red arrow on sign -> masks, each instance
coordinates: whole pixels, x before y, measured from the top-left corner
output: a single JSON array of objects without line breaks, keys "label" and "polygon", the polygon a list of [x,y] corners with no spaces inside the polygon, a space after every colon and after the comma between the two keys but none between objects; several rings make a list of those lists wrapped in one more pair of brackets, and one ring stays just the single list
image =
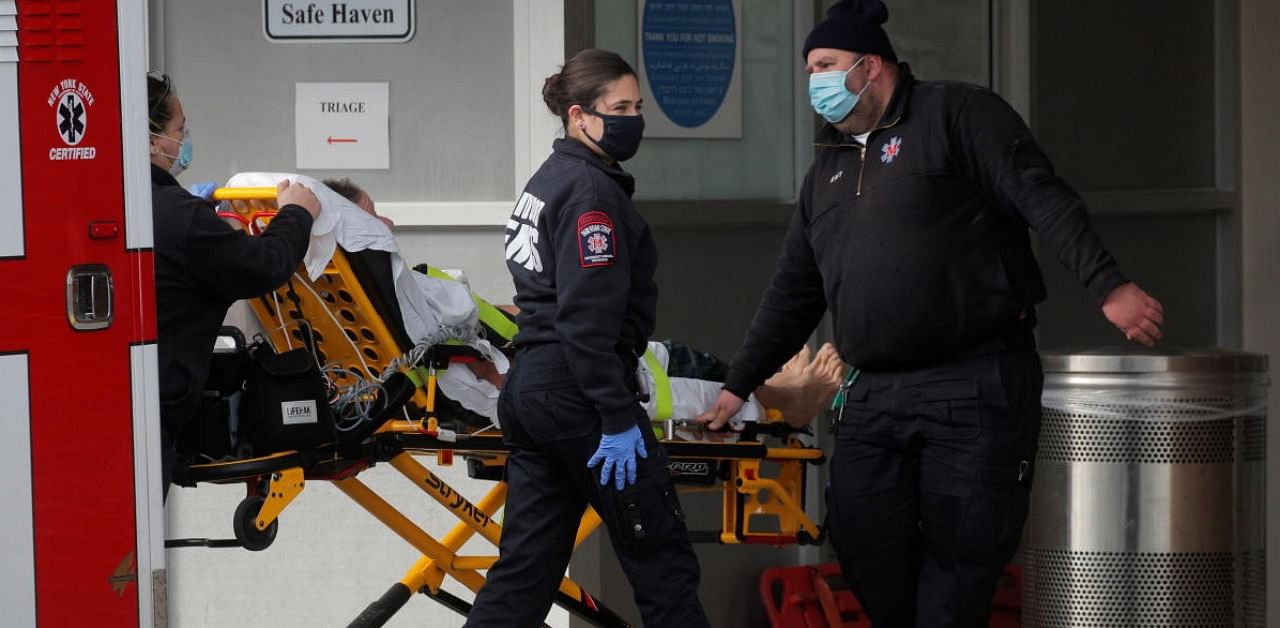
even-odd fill
[{"label": "red arrow on sign", "polygon": [[341,143],[357,143],[359,139],[353,138],[337,138],[330,136],[327,139],[328,144]]}]

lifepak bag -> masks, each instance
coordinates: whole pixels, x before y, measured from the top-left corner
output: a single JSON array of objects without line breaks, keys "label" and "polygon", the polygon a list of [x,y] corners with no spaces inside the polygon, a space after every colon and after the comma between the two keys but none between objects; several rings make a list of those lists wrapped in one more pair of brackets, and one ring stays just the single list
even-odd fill
[{"label": "lifepak bag", "polygon": [[264,455],[284,450],[309,448],[335,441],[334,420],[328,402],[327,385],[312,354],[303,348],[276,354],[266,343],[254,346],[249,376],[241,406],[242,418],[248,420],[252,426],[250,437],[256,455]]}]

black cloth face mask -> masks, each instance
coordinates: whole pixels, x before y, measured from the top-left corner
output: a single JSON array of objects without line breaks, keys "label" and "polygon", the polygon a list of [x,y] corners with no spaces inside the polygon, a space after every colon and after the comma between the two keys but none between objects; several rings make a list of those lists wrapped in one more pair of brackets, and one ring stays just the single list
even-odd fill
[{"label": "black cloth face mask", "polygon": [[603,151],[612,158],[619,162],[626,161],[635,155],[642,140],[645,123],[642,115],[627,116],[623,115],[609,115],[600,113],[584,106],[582,111],[599,118],[604,122],[602,137],[598,140],[585,134],[590,139]]}]

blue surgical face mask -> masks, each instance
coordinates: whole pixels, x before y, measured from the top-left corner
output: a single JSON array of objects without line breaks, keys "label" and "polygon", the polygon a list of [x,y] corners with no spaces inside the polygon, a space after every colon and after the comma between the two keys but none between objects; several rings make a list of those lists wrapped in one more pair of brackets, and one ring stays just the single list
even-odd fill
[{"label": "blue surgical face mask", "polygon": [[[191,164],[193,157],[193,142],[189,129],[184,127],[183,134],[178,155],[170,155],[166,153],[158,153],[173,160],[168,172],[173,176],[176,177],[186,170]],[[174,139],[165,135],[153,132],[151,135],[170,139]]]},{"label": "blue surgical face mask", "polygon": [[844,119],[852,112],[859,100],[861,95],[869,87],[870,81],[856,93],[850,92],[846,86],[846,75],[866,59],[865,54],[847,70],[815,73],[809,76],[809,93],[811,104],[815,111],[830,123],[837,123]]}]

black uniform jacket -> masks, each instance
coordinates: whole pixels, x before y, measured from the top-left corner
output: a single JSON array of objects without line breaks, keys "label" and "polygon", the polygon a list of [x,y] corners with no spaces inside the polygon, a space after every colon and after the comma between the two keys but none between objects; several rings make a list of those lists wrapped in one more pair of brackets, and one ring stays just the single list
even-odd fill
[{"label": "black uniform jacket", "polygon": [[901,65],[900,79],[884,116],[863,146],[828,124],[819,132],[815,162],[805,178],[777,269],[744,342],[734,359],[725,388],[744,398],[804,342],[829,307],[833,316],[836,342],[843,360],[863,369],[901,368],[932,363],[962,354],[1008,331],[1030,308],[1045,298],[1045,286],[1031,249],[1027,227],[1032,228],[1099,301],[1126,280],[1091,226],[1081,198],[1058,176],[1017,113],[991,90],[959,82],[915,82],[906,63]]},{"label": "black uniform jacket", "polygon": [[159,373],[162,422],[174,432],[196,413],[208,374],[215,338],[230,305],[236,300],[259,296],[283,284],[299,264],[307,250],[312,219],[305,209],[295,205],[284,206],[260,237],[251,236],[218,218],[210,203],[185,191],[169,173],[152,165],[152,188]]},{"label": "black uniform jacket", "polygon": [[517,347],[558,342],[581,392],[599,414],[604,433],[620,433],[636,425],[635,364],[654,328],[657,290],[653,277],[658,255],[647,223],[633,207],[634,179],[620,168],[603,160],[576,139],[559,139],[554,144],[552,154],[529,181],[505,229],[505,255],[516,289],[515,304],[519,307]]}]

